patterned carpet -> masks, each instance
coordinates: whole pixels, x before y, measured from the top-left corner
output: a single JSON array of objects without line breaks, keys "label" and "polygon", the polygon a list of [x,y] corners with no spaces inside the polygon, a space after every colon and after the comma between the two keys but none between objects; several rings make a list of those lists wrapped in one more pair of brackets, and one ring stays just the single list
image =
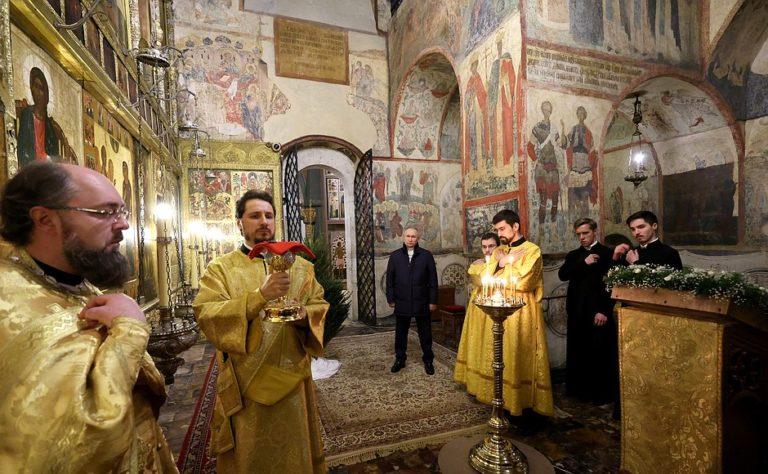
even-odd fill
[{"label": "patterned carpet", "polygon": [[[319,408],[326,456],[329,466],[351,464],[387,455],[398,450],[408,450],[446,442],[460,435],[477,433],[483,431],[491,408],[477,403],[452,381],[455,353],[435,343],[433,348],[435,355],[435,376],[427,376],[424,371],[417,335],[413,332],[409,333],[408,362],[406,368],[393,375],[389,371],[393,358],[394,333],[390,332],[341,337],[333,340],[326,351],[326,357],[341,360],[341,370],[333,377],[317,382]],[[212,363],[204,384],[177,462],[181,473],[206,473],[215,471],[215,458],[209,458],[210,424],[215,394],[216,368]]]},{"label": "patterned carpet", "polygon": [[464,433],[473,433],[482,431],[490,413],[489,407],[477,403],[452,381],[455,353],[437,344],[433,346],[435,357],[435,376],[425,375],[417,335],[413,332],[409,333],[408,362],[405,368],[395,375],[389,372],[393,359],[394,334],[389,332],[375,334],[341,337],[334,339],[327,349],[325,357],[342,361],[341,370],[333,377],[317,382],[319,406],[326,456],[329,466],[355,463],[386,455],[397,450],[408,450],[446,441]]}]

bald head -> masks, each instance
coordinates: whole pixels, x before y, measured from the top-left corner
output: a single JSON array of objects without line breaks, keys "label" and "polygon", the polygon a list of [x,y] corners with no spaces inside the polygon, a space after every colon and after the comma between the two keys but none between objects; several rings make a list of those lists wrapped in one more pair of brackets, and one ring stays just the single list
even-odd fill
[{"label": "bald head", "polygon": [[114,206],[119,207],[125,205],[121,196],[109,179],[100,173],[92,169],[80,166],[68,164],[62,164],[58,166],[61,166],[69,176],[75,192],[70,205],[77,206]]}]

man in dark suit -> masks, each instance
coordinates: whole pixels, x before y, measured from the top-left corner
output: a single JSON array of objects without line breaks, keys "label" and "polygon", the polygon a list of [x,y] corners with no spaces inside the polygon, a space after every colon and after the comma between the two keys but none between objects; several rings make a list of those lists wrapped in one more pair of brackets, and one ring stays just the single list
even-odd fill
[{"label": "man in dark suit", "polygon": [[660,241],[657,234],[658,228],[658,217],[650,211],[638,211],[627,218],[626,222],[639,246],[633,249],[627,244],[618,245],[614,250],[613,260],[625,265],[642,265],[649,264],[659,266],[663,265],[679,269],[684,268],[678,251]]},{"label": "man in dark suit", "polygon": [[419,234],[417,229],[410,227],[404,231],[403,238],[404,244],[402,248],[391,253],[388,263],[386,281],[386,295],[389,306],[393,308],[396,319],[395,342],[396,359],[390,371],[394,373],[405,367],[408,331],[412,317],[415,316],[425,369],[428,375],[434,375],[430,312],[437,309],[437,289],[438,285],[435,261],[432,253],[418,246]]},{"label": "man in dark suit", "polygon": [[613,316],[613,303],[602,279],[613,264],[613,250],[598,242],[596,233],[597,223],[590,218],[581,218],[574,223],[574,229],[581,247],[568,253],[558,273],[560,280],[569,282],[566,303],[567,314],[566,391],[569,396],[600,405],[616,400],[618,385],[618,360],[616,323]]}]

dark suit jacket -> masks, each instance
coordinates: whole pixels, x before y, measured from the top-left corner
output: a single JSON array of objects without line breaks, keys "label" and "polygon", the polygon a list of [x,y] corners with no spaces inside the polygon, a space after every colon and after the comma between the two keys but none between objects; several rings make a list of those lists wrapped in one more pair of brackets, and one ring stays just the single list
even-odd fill
[{"label": "dark suit jacket", "polygon": [[391,253],[388,263],[386,278],[386,292],[387,302],[395,304],[394,312],[396,316],[423,316],[429,314],[429,304],[437,304],[437,290],[438,284],[436,266],[433,255],[427,250],[420,248],[417,243],[414,249],[414,254],[410,263],[408,258],[406,245]]},{"label": "dark suit jacket", "polygon": [[[669,245],[663,244],[660,240],[656,240],[645,248],[637,247],[639,259],[635,264],[640,264],[663,265],[672,267],[676,269],[682,269],[683,265],[678,251]],[[624,255],[620,261],[626,265],[626,255]]]},{"label": "dark suit jacket", "polygon": [[[569,282],[567,294],[566,307],[570,324],[574,320],[581,320],[591,327],[595,313],[599,312],[611,318],[614,303],[610,298],[610,294],[607,290],[603,278],[612,264],[613,250],[597,242],[589,251],[582,247],[568,253],[565,260],[558,273],[560,280]],[[587,265],[584,261],[589,254],[597,254],[600,258],[595,264]]]}]

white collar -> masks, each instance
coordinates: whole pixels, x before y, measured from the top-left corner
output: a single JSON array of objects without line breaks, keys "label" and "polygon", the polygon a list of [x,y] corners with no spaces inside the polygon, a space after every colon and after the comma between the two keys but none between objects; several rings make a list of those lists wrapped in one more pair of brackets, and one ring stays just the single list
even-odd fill
[{"label": "white collar", "polygon": [[249,251],[253,249],[253,247],[248,245],[247,242],[244,241],[243,244],[243,246],[247,248]]},{"label": "white collar", "polygon": [[639,246],[643,249],[647,248],[647,246],[659,240],[658,236],[656,236],[656,237],[646,244],[644,245]]},{"label": "white collar", "polygon": [[597,238],[592,244],[587,247],[582,247],[587,250],[591,250],[598,242]]}]

